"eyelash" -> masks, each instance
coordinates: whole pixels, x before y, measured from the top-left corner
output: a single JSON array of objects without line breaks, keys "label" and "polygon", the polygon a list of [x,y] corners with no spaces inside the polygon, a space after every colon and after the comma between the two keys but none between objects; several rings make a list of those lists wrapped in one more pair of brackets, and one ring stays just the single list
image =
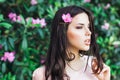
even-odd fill
[{"label": "eyelash", "polygon": [[[82,29],[84,27],[82,26],[76,26],[76,29]],[[90,26],[87,27],[90,29]]]},{"label": "eyelash", "polygon": [[82,29],[84,27],[82,26],[77,26],[76,29]]}]

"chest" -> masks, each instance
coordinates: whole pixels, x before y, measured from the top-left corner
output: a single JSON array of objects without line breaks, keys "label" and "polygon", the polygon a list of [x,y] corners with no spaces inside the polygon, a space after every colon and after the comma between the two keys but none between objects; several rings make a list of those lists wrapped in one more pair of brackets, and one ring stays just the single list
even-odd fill
[{"label": "chest", "polygon": [[84,73],[75,72],[73,72],[67,75],[70,77],[70,80],[98,80],[95,76],[94,74],[90,73],[82,72]]}]

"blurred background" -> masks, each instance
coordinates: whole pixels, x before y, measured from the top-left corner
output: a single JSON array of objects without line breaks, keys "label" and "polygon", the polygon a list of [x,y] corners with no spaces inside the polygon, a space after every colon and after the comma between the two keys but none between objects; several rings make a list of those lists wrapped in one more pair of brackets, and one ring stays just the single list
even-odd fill
[{"label": "blurred background", "polygon": [[110,66],[111,70],[111,80],[120,80],[120,28],[120,0],[0,0],[0,80],[31,80],[32,73],[37,67],[41,66],[44,61],[48,47],[49,43],[50,33],[50,25],[55,13],[59,8],[67,6],[72,5],[82,6],[88,9],[93,13],[94,17],[94,22],[97,40],[97,42],[99,45],[100,53],[105,63]]}]

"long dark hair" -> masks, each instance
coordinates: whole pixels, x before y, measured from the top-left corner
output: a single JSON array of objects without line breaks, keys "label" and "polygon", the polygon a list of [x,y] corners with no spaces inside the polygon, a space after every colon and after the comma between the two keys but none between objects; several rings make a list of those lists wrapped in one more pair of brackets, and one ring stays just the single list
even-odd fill
[{"label": "long dark hair", "polygon": [[[100,56],[98,51],[98,47],[96,43],[94,28],[93,21],[93,17],[90,11],[89,11],[84,8],[76,6],[69,6],[62,8],[57,11],[54,18],[52,22],[51,29],[50,43],[46,59],[45,68],[45,76],[46,80],[48,80],[49,76],[51,79],[52,80],[64,80],[64,77],[68,77],[68,80],[69,80],[69,78],[65,72],[65,68],[66,64],[65,61],[68,60],[72,60],[75,58],[71,59],[70,54],[66,54],[68,53],[66,52],[68,40],[67,39],[67,35],[66,33],[68,28],[69,22],[68,24],[63,22],[62,18],[62,14],[65,14],[70,13],[71,17],[77,16],[76,15],[84,12],[85,13],[88,15],[90,23],[90,29],[92,33],[91,37],[91,41],[90,50],[88,52],[96,58],[97,62],[97,69],[93,69],[94,74],[95,73],[99,73],[102,69],[103,68],[102,61],[102,60]],[[82,53],[83,55],[85,51],[82,51]]]}]

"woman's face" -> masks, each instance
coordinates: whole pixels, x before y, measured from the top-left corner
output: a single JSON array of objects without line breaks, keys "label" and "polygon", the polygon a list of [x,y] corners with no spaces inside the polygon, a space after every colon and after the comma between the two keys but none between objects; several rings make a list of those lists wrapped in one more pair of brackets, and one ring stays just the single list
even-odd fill
[{"label": "woman's face", "polygon": [[79,50],[87,51],[88,49],[89,51],[90,45],[91,40],[90,42],[91,39],[91,32],[89,28],[89,24],[90,24],[88,16],[86,13],[81,13],[79,14],[74,17],[73,18],[71,23],[69,24],[67,32],[67,36],[69,44],[68,45],[68,49],[71,51],[76,53],[77,51],[77,54]]}]

